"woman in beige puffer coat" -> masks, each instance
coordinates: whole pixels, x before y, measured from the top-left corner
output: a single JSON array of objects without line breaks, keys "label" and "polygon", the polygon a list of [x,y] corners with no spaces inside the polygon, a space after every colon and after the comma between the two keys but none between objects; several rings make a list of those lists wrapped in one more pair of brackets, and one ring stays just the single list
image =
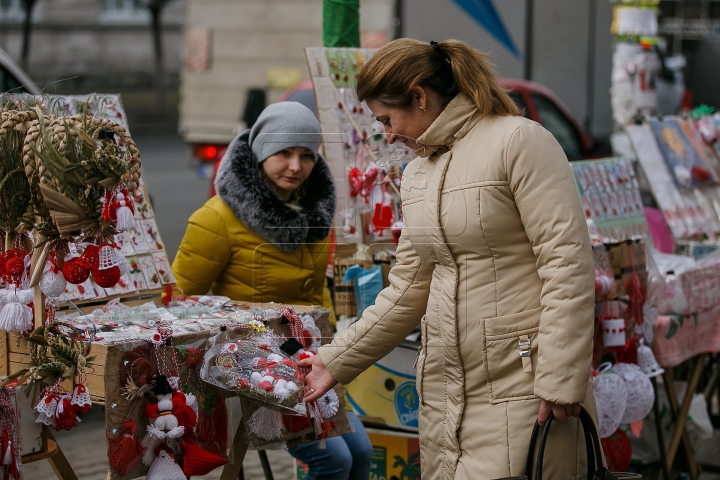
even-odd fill
[{"label": "woman in beige puffer coat", "polygon": [[423,479],[478,480],[523,475],[531,429],[537,417],[543,424],[551,410],[563,422],[554,424],[545,457],[544,478],[567,480],[586,477],[584,437],[576,417],[581,403],[595,416],[590,370],[593,328],[594,268],[587,228],[571,170],[562,149],[552,135],[541,126],[521,116],[510,98],[499,86],[485,57],[461,42],[447,41],[434,45],[402,38],[379,50],[359,72],[357,93],[384,125],[390,142],[398,140],[415,150],[418,157],[405,168],[402,183],[402,207],[405,223],[397,251],[397,264],[390,273],[390,286],[381,292],[376,301],[352,327],[320,350],[307,381],[306,394],[313,400],[337,382],[346,384],[392,349],[421,321],[423,345],[417,360],[417,386],[420,403],[421,470]]}]

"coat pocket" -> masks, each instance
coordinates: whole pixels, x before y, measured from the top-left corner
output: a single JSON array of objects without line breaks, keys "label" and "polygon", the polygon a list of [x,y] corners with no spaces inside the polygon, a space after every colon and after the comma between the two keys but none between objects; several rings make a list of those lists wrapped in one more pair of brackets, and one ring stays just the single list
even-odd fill
[{"label": "coat pocket", "polygon": [[539,322],[542,309],[541,307],[515,314],[483,320],[483,355],[489,400],[492,404],[515,400],[519,400],[534,397],[534,371],[537,365],[538,351],[538,340]]}]

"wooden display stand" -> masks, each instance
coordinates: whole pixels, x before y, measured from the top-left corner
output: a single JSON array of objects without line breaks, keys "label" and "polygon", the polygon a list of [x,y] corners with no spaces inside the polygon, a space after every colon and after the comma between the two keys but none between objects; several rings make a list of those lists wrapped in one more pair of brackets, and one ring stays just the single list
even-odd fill
[{"label": "wooden display stand", "polygon": [[[28,351],[27,340],[15,333],[0,332],[0,375],[11,374],[29,366],[30,362]],[[43,432],[48,447],[44,451],[23,457],[23,464],[41,460],[47,460],[60,480],[77,480],[76,475],[48,428],[44,426]],[[105,406],[107,399],[105,376],[108,345],[93,344],[91,352],[96,358],[93,367],[95,371],[87,373],[87,385],[94,403]],[[243,461],[248,449],[248,444],[245,438],[245,428],[241,421],[233,440],[233,455],[234,463],[224,465],[220,480],[236,480],[241,472]],[[133,306],[153,301],[160,305],[162,290],[122,295],[113,297],[123,299],[123,304]],[[78,306],[82,310],[88,312],[97,307],[99,302],[87,302]],[[36,311],[44,312],[44,298],[40,292],[35,303]],[[309,312],[319,307],[293,306],[297,312]],[[251,308],[268,308],[278,306],[273,304],[247,304]],[[36,315],[36,325],[41,325],[42,315]],[[260,451],[261,461],[267,462],[264,452]],[[71,386],[69,381],[62,386],[68,390]],[[103,304],[112,298],[101,299],[99,304]],[[109,472],[106,478],[111,478]]]}]

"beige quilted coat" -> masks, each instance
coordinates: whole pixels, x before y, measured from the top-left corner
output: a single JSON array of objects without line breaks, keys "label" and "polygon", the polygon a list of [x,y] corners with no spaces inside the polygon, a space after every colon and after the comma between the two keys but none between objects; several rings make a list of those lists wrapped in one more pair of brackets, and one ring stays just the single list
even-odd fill
[{"label": "beige quilted coat", "polygon": [[[320,356],[334,378],[345,385],[395,347],[421,321],[423,344],[417,363],[417,386],[420,402],[421,469],[423,479],[483,480],[523,474],[530,434],[542,399],[562,404],[581,402],[595,415],[590,369],[593,327],[594,267],[586,224],[570,167],[560,146],[548,131],[524,117],[498,116],[481,117],[470,98],[461,92],[418,140],[427,147],[405,169],[402,184],[402,202],[405,224],[397,250],[397,264],[390,272],[391,285],[380,293],[374,307],[330,345],[320,349]],[[545,461],[544,479],[586,478],[584,438],[575,419],[554,424]]]}]

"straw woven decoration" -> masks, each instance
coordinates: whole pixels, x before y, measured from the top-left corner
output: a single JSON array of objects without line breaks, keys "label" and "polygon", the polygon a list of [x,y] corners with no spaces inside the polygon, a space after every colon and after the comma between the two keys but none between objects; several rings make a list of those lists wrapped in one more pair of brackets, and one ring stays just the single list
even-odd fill
[{"label": "straw woven decoration", "polygon": [[[64,240],[74,241],[80,235],[86,240],[103,239],[112,242],[116,231],[114,223],[103,220],[101,199],[106,188],[112,191],[123,183],[131,195],[138,187],[140,172],[139,153],[135,144],[126,130],[119,124],[110,120],[84,116],[60,117],[54,118],[39,114],[37,123],[28,129],[23,148],[23,159],[26,173],[33,196],[33,202],[39,218],[35,228],[42,239],[35,244],[45,243],[49,244],[59,239],[58,249]],[[50,246],[35,251],[31,276],[31,286],[38,282]],[[109,131],[118,139],[116,143],[107,139]]]},{"label": "straw woven decoration", "polygon": [[0,226],[6,235],[5,244],[5,249],[14,248],[16,238],[20,233],[26,250],[30,251],[32,247],[31,243],[25,234],[33,228],[35,217],[30,186],[24,172],[22,149],[27,132],[36,122],[37,117],[35,112],[29,111],[5,110],[0,112]]}]

